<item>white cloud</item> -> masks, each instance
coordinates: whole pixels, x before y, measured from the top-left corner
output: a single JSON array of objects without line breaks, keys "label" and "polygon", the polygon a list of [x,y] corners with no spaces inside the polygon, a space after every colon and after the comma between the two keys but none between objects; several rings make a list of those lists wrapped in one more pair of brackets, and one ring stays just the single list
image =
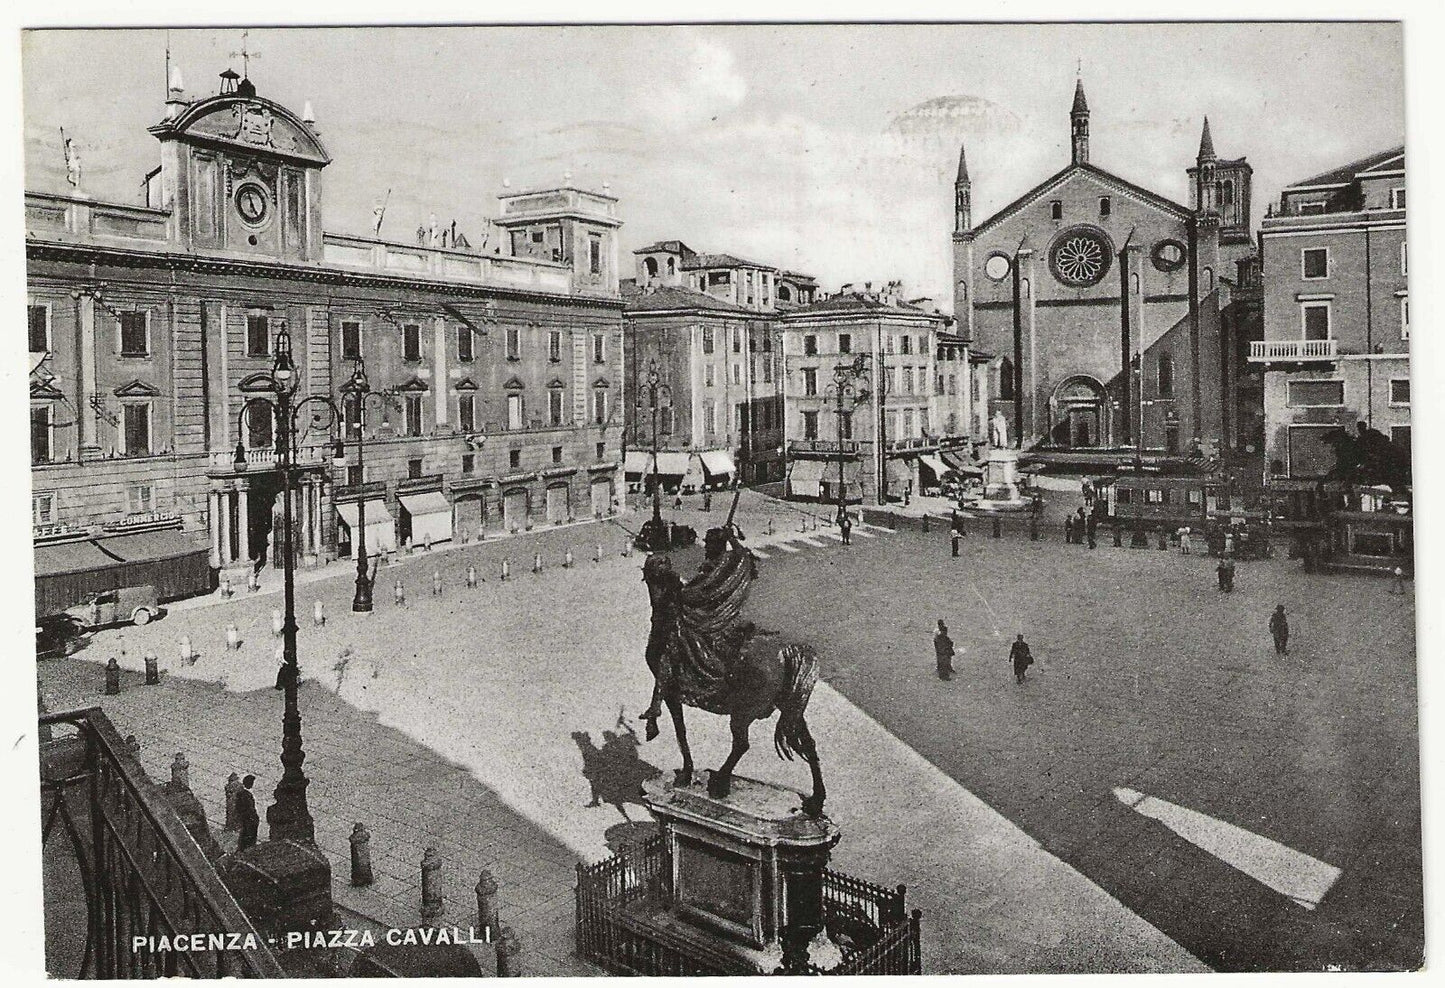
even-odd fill
[{"label": "white cloud", "polygon": [[671,130],[679,130],[707,121],[740,105],[747,95],[747,83],[738,69],[733,51],[720,41],[690,29],[665,36],[668,47],[650,67],[653,84],[647,87],[636,108],[644,119],[653,121]]}]

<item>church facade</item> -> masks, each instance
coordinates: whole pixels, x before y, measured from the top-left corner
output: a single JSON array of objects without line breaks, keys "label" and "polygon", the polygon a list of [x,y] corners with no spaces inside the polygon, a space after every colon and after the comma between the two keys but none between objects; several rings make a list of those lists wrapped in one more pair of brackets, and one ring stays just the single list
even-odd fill
[{"label": "church facade", "polygon": [[1040,452],[1129,450],[1179,454],[1191,449],[1240,450],[1251,444],[1241,424],[1236,334],[1255,332],[1236,317],[1235,306],[1258,287],[1249,276],[1255,253],[1250,234],[1251,167],[1244,158],[1226,160],[1215,153],[1207,119],[1190,176],[1194,202],[1183,205],[1121,178],[1090,161],[1090,112],[1081,80],[1070,111],[1071,160],[1065,167],[981,223],[972,222],[972,187],[965,150],[961,148],[955,189],[954,284],[958,332],[974,347],[992,355],[987,419],[1003,414],[1010,444]]}]

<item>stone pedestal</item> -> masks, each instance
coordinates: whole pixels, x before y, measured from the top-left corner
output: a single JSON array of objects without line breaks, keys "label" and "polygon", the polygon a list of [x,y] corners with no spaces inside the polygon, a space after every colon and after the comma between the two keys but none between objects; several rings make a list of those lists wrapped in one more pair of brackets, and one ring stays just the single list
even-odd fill
[{"label": "stone pedestal", "polygon": [[1018,462],[1020,451],[1013,449],[992,446],[987,452],[984,465],[983,492],[976,506],[983,510],[1023,510],[1029,506],[1028,502],[1021,494],[1018,488]]},{"label": "stone pedestal", "polygon": [[658,821],[666,841],[671,869],[666,878],[667,924],[706,951],[731,954],[748,967],[769,974],[780,967],[801,972],[806,964],[825,969],[841,961],[842,952],[827,939],[823,919],[823,871],[841,833],[828,817],[814,818],[801,813],[802,794],[794,790],[734,775],[731,795],[721,799],[707,795],[705,779],[688,788],[654,782],[645,787],[644,799]]},{"label": "stone pedestal", "polygon": [[266,840],[237,853],[228,862],[224,872],[224,880],[246,913],[262,932],[325,929],[331,922],[334,910],[331,892],[331,870],[329,861],[315,844],[292,840]]}]

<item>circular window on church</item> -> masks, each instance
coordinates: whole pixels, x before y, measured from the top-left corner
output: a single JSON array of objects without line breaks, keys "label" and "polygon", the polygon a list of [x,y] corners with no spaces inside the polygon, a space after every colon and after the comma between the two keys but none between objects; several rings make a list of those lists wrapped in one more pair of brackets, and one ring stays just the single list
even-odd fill
[{"label": "circular window on church", "polygon": [[1184,244],[1177,240],[1170,239],[1161,241],[1155,245],[1152,251],[1152,262],[1158,270],[1166,272],[1176,271],[1184,265],[1186,258],[1186,249]]},{"label": "circular window on church", "polygon": [[1114,252],[1112,243],[1104,232],[1092,227],[1075,227],[1061,233],[1054,242],[1049,252],[1049,263],[1054,276],[1063,284],[1074,287],[1088,287],[1098,284],[1109,270]]},{"label": "circular window on church", "polygon": [[241,186],[235,194],[236,207],[243,221],[254,226],[262,225],[266,217],[269,204],[269,197],[265,189],[253,183],[248,183]]},{"label": "circular window on church", "polygon": [[1008,256],[1002,253],[994,253],[987,260],[984,267],[985,274],[992,280],[1001,281],[1009,275],[1011,268],[1011,262]]}]

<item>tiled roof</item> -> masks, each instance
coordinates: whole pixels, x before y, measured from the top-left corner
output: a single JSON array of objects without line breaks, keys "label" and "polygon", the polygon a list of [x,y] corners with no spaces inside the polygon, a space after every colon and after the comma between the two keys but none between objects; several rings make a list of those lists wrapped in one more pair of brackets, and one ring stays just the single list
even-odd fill
[{"label": "tiled roof", "polygon": [[686,270],[691,270],[726,267],[726,268],[747,267],[769,270],[777,270],[773,266],[740,258],[733,255],[724,254],[698,254],[684,261],[682,266]]},{"label": "tiled roof", "polygon": [[661,286],[649,291],[643,291],[634,286],[623,286],[624,313],[629,313],[702,310],[728,314],[757,315],[753,312],[706,293],[679,286]]},{"label": "tiled roof", "polygon": [[1286,191],[1303,187],[1333,185],[1346,185],[1355,181],[1359,173],[1369,170],[1395,157],[1404,156],[1404,145],[1375,153],[1361,159],[1290,185],[1286,187]]},{"label": "tiled roof", "polygon": [[848,293],[833,296],[810,305],[790,310],[785,314],[789,317],[853,312],[858,313],[896,313],[901,315],[924,316],[942,319],[943,317],[904,303],[892,304],[881,301],[876,297],[855,293]]},{"label": "tiled roof", "polygon": [[638,249],[632,253],[637,254],[660,252],[678,253],[686,257],[695,256],[695,252],[679,239],[659,241]]}]

